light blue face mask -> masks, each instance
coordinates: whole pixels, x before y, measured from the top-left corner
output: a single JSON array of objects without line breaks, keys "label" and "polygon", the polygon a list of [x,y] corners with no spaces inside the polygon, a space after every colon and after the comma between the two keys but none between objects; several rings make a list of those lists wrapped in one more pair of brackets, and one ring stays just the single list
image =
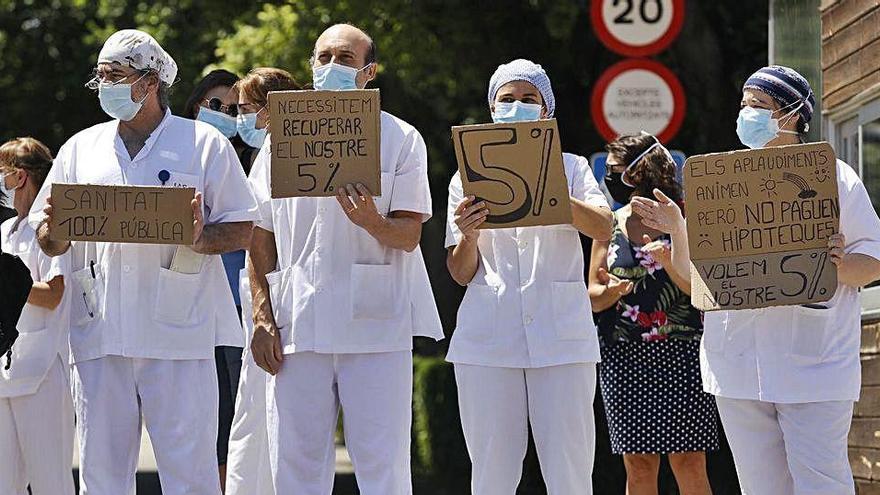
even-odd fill
[{"label": "light blue face mask", "polygon": [[[761,148],[765,146],[770,142],[778,137],[780,133],[795,134],[799,134],[797,132],[780,129],[779,120],[772,117],[773,111],[766,109],[762,109],[746,106],[741,109],[737,120],[736,129],[737,134],[742,144],[752,149]],[[786,120],[801,108],[802,103],[782,118]]]},{"label": "light blue face mask", "polygon": [[6,183],[6,178],[17,173],[15,172],[11,172],[5,175],[0,175],[0,190],[3,194],[4,198],[0,199],[0,206],[4,206],[11,209],[15,209],[14,204],[15,197],[18,186],[11,188],[7,188]]},{"label": "light blue face mask", "polygon": [[204,107],[200,107],[196,120],[198,120],[210,124],[220,131],[226,138],[231,138],[237,134],[237,119],[222,112],[217,111]]},{"label": "light blue face mask", "polygon": [[541,115],[542,106],[538,104],[528,104],[517,100],[512,102],[496,102],[492,117],[494,123],[504,123],[539,120]]},{"label": "light blue face mask", "polygon": [[98,88],[100,105],[103,111],[112,118],[118,119],[122,121],[130,121],[137,115],[146,99],[147,95],[138,102],[132,101],[132,86],[143,78],[147,74],[144,74],[132,84],[100,84]]},{"label": "light blue face mask", "polygon": [[333,62],[317,67],[313,67],[313,85],[315,90],[350,90],[357,89],[356,81],[357,73],[369,67],[372,63],[367,65],[360,69],[357,69]]},{"label": "light blue face mask", "polygon": [[257,149],[261,148],[267,134],[268,126],[261,129],[256,129],[256,120],[258,112],[243,114],[239,114],[237,118],[237,130],[239,135],[246,144]]}]

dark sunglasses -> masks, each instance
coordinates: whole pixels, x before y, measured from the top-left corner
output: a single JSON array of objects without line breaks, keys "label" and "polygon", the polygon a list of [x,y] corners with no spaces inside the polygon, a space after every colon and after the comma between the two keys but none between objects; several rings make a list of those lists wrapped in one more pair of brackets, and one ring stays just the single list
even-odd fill
[{"label": "dark sunglasses", "polygon": [[238,114],[238,104],[231,104],[227,105],[223,104],[221,99],[217,97],[214,97],[209,99],[206,98],[202,100],[207,103],[207,108],[212,109],[210,110],[221,112],[233,117],[236,117]]}]

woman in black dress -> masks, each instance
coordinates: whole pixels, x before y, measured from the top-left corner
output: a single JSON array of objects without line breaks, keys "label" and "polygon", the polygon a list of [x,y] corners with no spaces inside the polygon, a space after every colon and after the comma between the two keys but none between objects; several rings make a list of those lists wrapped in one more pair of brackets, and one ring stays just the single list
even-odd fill
[{"label": "woman in black dress", "polygon": [[674,254],[677,236],[686,236],[683,232],[670,236],[646,227],[629,206],[632,196],[654,196],[655,188],[677,202],[681,202],[681,189],[675,179],[675,165],[669,153],[653,135],[644,134],[624,136],[607,145],[606,185],[613,198],[624,206],[615,211],[612,239],[605,242],[593,242],[589,279],[589,292],[600,335],[601,357],[599,382],[608,422],[612,451],[623,456],[627,474],[627,495],[657,494],[657,479],[661,454],[667,454],[681,493],[690,495],[711,493],[705,467],[705,451],[718,449],[717,413],[713,397],[703,392],[699,369],[699,343],[702,333],[702,314],[690,305],[689,261]]}]

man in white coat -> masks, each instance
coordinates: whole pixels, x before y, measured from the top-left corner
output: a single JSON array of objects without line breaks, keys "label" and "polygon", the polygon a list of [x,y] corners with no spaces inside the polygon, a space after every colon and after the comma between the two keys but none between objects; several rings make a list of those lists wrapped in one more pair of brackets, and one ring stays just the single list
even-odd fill
[{"label": "man in white coat", "polygon": [[[349,184],[334,198],[270,199],[270,154],[265,146],[249,176],[263,217],[255,229],[251,253],[255,329],[252,345],[255,362],[272,375],[267,389],[270,465],[277,494],[330,495],[334,476],[334,433],[340,406],[343,410],[345,438],[362,495],[405,495],[411,493],[410,448],[413,334],[442,339],[442,330],[419,246],[422,225],[432,214],[425,143],[416,129],[384,111],[381,116],[381,195],[377,198],[362,184]],[[315,89],[335,90],[362,88],[376,75],[375,47],[368,35],[351,25],[334,25],[316,40],[313,63]]]},{"label": "man in white coat", "polygon": [[[829,239],[830,260],[837,266],[838,286],[832,299],[821,304],[707,312],[701,348],[701,366],[704,390],[715,395],[720,416],[733,454],[744,495],[849,495],[856,492],[846,449],[854,402],[860,397],[860,288],[880,278],[880,223],[867,192],[854,169],[839,159],[836,164],[840,211],[840,232]],[[791,68],[770,65],[754,73],[745,83],[736,131],[742,143],[752,149],[801,143],[813,112],[814,97],[808,81]],[[648,226],[668,232],[685,229],[684,221],[673,202],[636,199],[633,204]]]},{"label": "man in white coat", "polygon": [[[213,346],[231,331],[240,331],[234,318],[224,318],[222,307],[233,308],[219,254],[247,247],[258,211],[240,164],[228,139],[210,125],[172,116],[167,105],[168,88],[176,79],[177,65],[152,37],[138,30],[121,30],[108,38],[97,59],[96,77],[87,86],[98,89],[101,106],[113,120],[77,133],[62,147],[31,212],[31,222],[39,227],[39,245],[51,257],[71,250],[72,289],[78,295],[71,309],[72,378],[81,458],[80,484],[83,495],[116,495],[133,493],[142,420],[148,432],[155,452],[163,493],[216,495],[220,492],[216,453],[218,398]],[[197,189],[192,204],[194,219],[194,244],[189,246],[53,241],[48,227],[52,212],[50,190],[52,183],[82,183],[112,185],[188,186]],[[189,261],[172,267],[172,259],[178,256]]]}]

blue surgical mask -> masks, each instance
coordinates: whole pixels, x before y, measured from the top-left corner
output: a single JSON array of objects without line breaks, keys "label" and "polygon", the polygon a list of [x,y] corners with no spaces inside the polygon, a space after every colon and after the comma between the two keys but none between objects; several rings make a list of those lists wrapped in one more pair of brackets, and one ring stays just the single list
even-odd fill
[{"label": "blue surgical mask", "polygon": [[256,129],[256,120],[258,112],[244,114],[239,114],[237,118],[237,130],[239,135],[246,144],[257,149],[261,148],[267,134],[268,126],[261,129]]},{"label": "blue surgical mask", "polygon": [[[765,147],[769,142],[776,139],[780,133],[797,134],[795,131],[780,130],[779,120],[772,117],[773,111],[766,109],[762,109],[746,106],[741,109],[737,120],[736,129],[737,134],[742,144],[752,149]],[[783,117],[783,119],[788,118],[798,111],[803,104],[800,105]]]},{"label": "blue surgical mask", "polygon": [[492,116],[493,122],[498,123],[504,123],[539,120],[541,115],[542,106],[538,104],[533,104],[523,103],[519,100],[511,102],[496,102]]},{"label": "blue surgical mask", "polygon": [[196,120],[202,121],[211,125],[217,129],[227,138],[232,138],[237,132],[237,119],[222,112],[217,111],[204,107],[200,107]]},{"label": "blue surgical mask", "polygon": [[[99,99],[102,110],[111,117],[123,121],[130,121],[137,115],[146,99],[147,95],[140,101],[136,102],[132,100],[132,84],[100,84],[98,88],[99,94]],[[139,78],[134,82],[136,83],[146,75],[146,73]]]},{"label": "blue surgical mask", "polygon": [[356,80],[357,73],[373,64],[368,64],[359,70],[355,68],[333,62],[329,63],[318,67],[313,67],[313,85],[315,90],[350,90],[357,89]]}]

